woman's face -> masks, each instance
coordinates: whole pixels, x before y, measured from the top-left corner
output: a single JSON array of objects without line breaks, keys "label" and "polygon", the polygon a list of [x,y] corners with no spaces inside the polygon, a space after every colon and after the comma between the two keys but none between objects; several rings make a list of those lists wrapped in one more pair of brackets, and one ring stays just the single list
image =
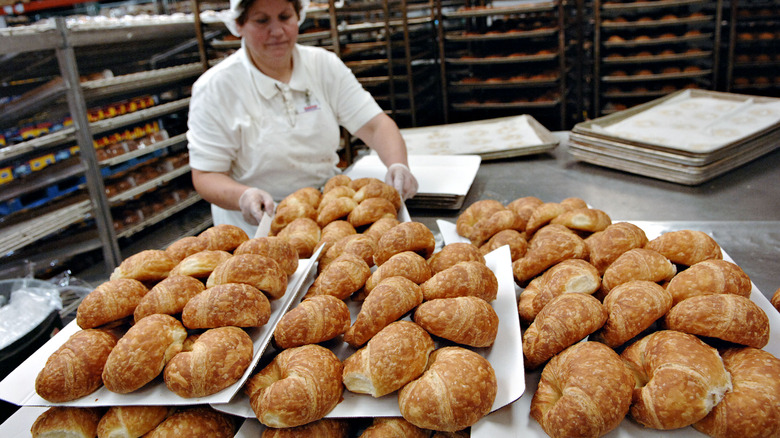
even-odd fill
[{"label": "woman's face", "polygon": [[292,2],[285,0],[255,0],[247,11],[247,21],[242,25],[238,23],[238,29],[253,61],[262,71],[264,66],[279,66],[286,62],[290,62],[292,51],[297,40],[298,30],[298,18]]}]

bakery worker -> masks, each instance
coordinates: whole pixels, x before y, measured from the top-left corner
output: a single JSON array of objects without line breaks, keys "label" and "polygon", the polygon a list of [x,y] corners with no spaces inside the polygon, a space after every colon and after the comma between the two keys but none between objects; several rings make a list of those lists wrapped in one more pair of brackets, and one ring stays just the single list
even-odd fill
[{"label": "bakery worker", "polygon": [[319,187],[337,172],[340,126],[344,127],[376,152],[388,169],[385,178],[406,200],[416,193],[418,184],[408,167],[406,147],[397,125],[362,87],[350,70],[336,55],[322,48],[296,44],[302,10],[301,0],[230,0],[231,17],[226,20],[231,32],[242,38],[240,49],[204,73],[193,85],[190,105],[187,136],[193,184],[200,195],[211,204],[214,224],[226,223],[241,226],[251,237],[264,213],[273,210],[274,202],[303,187]]}]

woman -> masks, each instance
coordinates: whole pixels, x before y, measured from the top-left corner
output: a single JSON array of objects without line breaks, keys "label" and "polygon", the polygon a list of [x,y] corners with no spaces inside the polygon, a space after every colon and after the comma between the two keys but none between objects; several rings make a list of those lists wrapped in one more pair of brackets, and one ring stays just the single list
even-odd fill
[{"label": "woman", "polygon": [[336,55],[321,48],[296,44],[301,6],[300,0],[231,0],[231,10],[235,19],[228,27],[243,40],[241,49],[204,73],[193,85],[188,124],[188,137],[193,184],[202,197],[211,203],[214,224],[227,223],[241,226],[251,237],[264,212],[273,212],[274,199],[280,200],[297,189],[308,186],[318,187],[337,172],[340,125],[353,133],[376,152],[388,169],[386,179],[406,200],[417,192],[417,181],[409,170],[405,143],[395,122],[384,113],[368,92],[364,90],[352,73]]}]

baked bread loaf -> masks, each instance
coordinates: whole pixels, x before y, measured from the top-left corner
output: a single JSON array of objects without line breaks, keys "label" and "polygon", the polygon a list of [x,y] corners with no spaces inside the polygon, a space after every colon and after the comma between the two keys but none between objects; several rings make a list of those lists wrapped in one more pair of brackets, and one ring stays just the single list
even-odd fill
[{"label": "baked bread loaf", "polygon": [[364,260],[366,264],[370,267],[374,266],[374,262],[373,257],[377,247],[377,241],[372,237],[361,234],[354,234],[344,237],[334,243],[320,259],[319,264],[319,270],[321,271],[331,262],[341,255],[347,253],[358,256]]},{"label": "baked bread loaf", "polygon": [[231,418],[226,414],[217,411],[211,407],[203,406],[199,406],[178,411],[168,417],[154,429],[143,437],[146,438],[193,437],[230,438],[234,436],[236,431],[236,427]]},{"label": "baked bread loaf", "polygon": [[260,237],[247,240],[234,250],[233,255],[252,254],[261,255],[272,259],[278,263],[280,268],[289,276],[293,275],[297,271],[299,262],[296,250],[285,240],[277,236],[271,237]]},{"label": "baked bread loaf", "polygon": [[392,218],[384,217],[375,222],[368,227],[362,234],[373,238],[377,243],[382,235],[389,230],[401,222],[396,218]]},{"label": "baked bread loaf", "polygon": [[648,240],[643,230],[636,225],[626,222],[618,222],[610,225],[602,231],[596,232],[584,239],[589,253],[588,259],[597,269],[602,275],[611,264],[621,255],[629,250],[636,248],[642,248],[647,244]]},{"label": "baked bread loaf", "polygon": [[728,261],[717,260],[706,260],[695,264],[680,272],[672,278],[666,288],[672,296],[674,305],[692,296],[715,294],[734,294],[749,298],[752,290],[752,284],[750,279],[739,266]]},{"label": "baked bread loaf", "polygon": [[684,300],[672,307],[664,320],[666,328],[700,336],[710,337],[756,348],[763,348],[769,341],[770,329],[768,316],[760,307],[748,298],[732,294],[717,294],[696,296]]},{"label": "baked bread loaf", "polygon": [[251,406],[259,421],[269,427],[279,428],[300,426],[321,419],[335,407],[341,399],[343,388],[341,376],[343,368],[341,361],[329,350],[316,344],[311,344],[284,350],[247,382],[245,389],[250,398]]},{"label": "baked bread loaf", "polygon": [[134,279],[143,282],[155,282],[164,279],[178,262],[162,250],[144,250],[130,256],[121,262],[119,266],[114,269],[110,276],[110,280],[115,280],[125,278]]},{"label": "baked bread loaf", "polygon": [[253,357],[253,344],[251,339],[245,331],[237,327],[230,326],[210,329],[199,335],[193,336],[191,341],[185,342],[183,350],[172,358],[164,368],[164,381],[169,390],[184,398],[192,398],[203,397],[216,393],[238,381],[249,366]]},{"label": "baked bread loaf", "polygon": [[672,330],[663,330],[648,335],[626,348],[621,354],[621,358],[634,376],[635,382],[630,411],[631,417],[644,426],[655,429],[670,430],[692,425],[705,417],[732,387],[731,379],[717,351],[692,335]]},{"label": "baked bread loaf", "polygon": [[434,343],[429,334],[417,324],[407,321],[396,321],[386,326],[370,339],[367,344],[344,360],[343,383],[348,390],[354,393],[369,394],[373,397],[380,397],[398,390],[411,381],[417,378],[425,371],[430,353],[435,349]]},{"label": "baked bread loaf", "polygon": [[350,326],[351,320],[349,309],[345,303],[340,299],[330,295],[319,295],[305,299],[281,318],[274,330],[274,340],[277,346],[282,349],[292,348],[308,344],[317,344],[334,338],[345,333]]},{"label": "baked bread loaf", "polygon": [[587,341],[573,345],[551,359],[542,372],[540,382],[531,402],[530,414],[550,437],[601,437],[618,426],[627,414],[631,403],[634,380],[623,364],[621,358],[610,348],[600,343]]},{"label": "baked bread loaf", "polygon": [[344,419],[323,418],[323,419],[299,426],[287,428],[266,428],[262,433],[261,438],[349,438],[349,422]]},{"label": "baked bread loaf", "polygon": [[522,340],[525,359],[525,368],[529,370],[537,368],[545,362],[568,347],[576,343],[603,326],[607,318],[607,311],[597,299],[590,295],[578,293],[566,293],[555,298],[542,309],[523,335]]},{"label": "baked bread loaf", "polygon": [[658,283],[667,281],[676,275],[676,266],[669,261],[665,256],[653,250],[641,248],[635,248],[624,253],[608,267],[603,276],[602,281],[603,290],[609,291],[620,284],[634,280],[644,280]]},{"label": "baked bread loaf", "polygon": [[421,285],[423,296],[426,301],[441,298],[452,298],[462,296],[475,296],[490,302],[496,299],[498,290],[498,281],[494,273],[484,263],[476,261],[467,261],[458,263],[434,275]]},{"label": "baked bread loaf", "polygon": [[460,262],[465,261],[477,261],[485,263],[484,254],[480,252],[480,248],[470,243],[460,242],[455,242],[443,246],[441,250],[433,254],[427,261],[430,266],[433,275]]},{"label": "baked bread loaf", "polygon": [[127,317],[132,315],[136,307],[149,290],[139,280],[129,279],[116,279],[102,283],[87,295],[78,306],[76,320],[79,327],[83,329],[95,328]]},{"label": "baked bread loaf", "polygon": [[591,233],[602,231],[611,225],[611,219],[608,214],[601,210],[589,208],[580,208],[564,212],[553,219],[550,223],[559,224],[573,230]]},{"label": "baked bread loaf", "polygon": [[307,297],[311,297],[321,295],[330,295],[343,300],[362,288],[371,275],[371,270],[362,258],[356,255],[348,253],[344,253],[329,263],[315,279],[312,285],[307,292]]},{"label": "baked bread loaf", "polygon": [[366,428],[360,436],[362,438],[430,438],[430,431],[419,428],[401,417],[375,417],[370,426]]},{"label": "baked bread loaf", "polygon": [[353,197],[356,202],[360,203],[369,198],[382,198],[390,201],[396,211],[397,211],[401,208],[402,202],[399,192],[392,186],[378,179],[374,179],[357,188],[356,187],[362,183],[351,184],[351,187],[357,191]]},{"label": "baked bread loaf", "polygon": [[48,409],[36,418],[31,428],[31,433],[33,438],[63,437],[84,438],[94,438],[96,435],[97,426],[100,419],[100,410],[96,408],[66,407],[55,406]]},{"label": "baked bread loaf", "polygon": [[184,342],[187,336],[187,332],[180,322],[170,315],[154,314],[140,320],[125,333],[108,356],[102,375],[102,379],[105,386],[110,391],[123,394],[132,392],[142,387],[154,379],[162,372],[165,365],[171,358],[181,351]]},{"label": "baked bread loaf", "polygon": [[97,428],[97,438],[140,437],[154,429],[172,413],[173,409],[165,406],[112,406],[108,410],[100,419]]},{"label": "baked bread loaf", "polygon": [[210,288],[217,285],[232,283],[243,283],[254,287],[264,292],[272,300],[280,298],[286,293],[288,277],[275,260],[265,256],[254,254],[242,254],[231,257],[217,266],[207,280],[206,287]]},{"label": "baked bread loaf", "polygon": [[146,316],[157,313],[176,315],[181,313],[189,300],[206,289],[201,281],[193,277],[182,275],[172,275],[158,283],[141,299],[134,312],[134,320],[137,321]]},{"label": "baked bread loaf", "polygon": [[378,284],[366,298],[354,322],[344,335],[344,341],[356,348],[363,345],[384,327],[399,319],[423,302],[423,294],[419,285],[404,277],[390,277]]},{"label": "baked bread loaf", "polygon": [[231,252],[249,238],[245,231],[238,226],[227,224],[220,224],[208,228],[199,234],[198,238],[204,241],[208,250],[219,250]]},{"label": "baked bread loaf", "polygon": [[182,321],[185,327],[192,329],[204,329],[228,326],[245,327],[260,327],[266,324],[270,318],[271,308],[268,298],[258,289],[250,285],[239,283],[228,283],[211,287],[189,300],[182,312]]},{"label": "baked bread loaf", "polygon": [[490,363],[476,352],[460,347],[443,347],[433,352],[429,359],[429,366],[421,377],[409,383],[399,391],[398,400],[400,410],[404,419],[421,428],[452,432],[461,430],[471,426],[490,412],[497,392],[497,382],[494,371]]},{"label": "baked bread loaf", "polygon": [[601,279],[595,267],[583,259],[569,259],[561,262],[551,267],[540,276],[540,280],[536,285],[538,292],[532,302],[531,315],[534,319],[536,314],[555,297],[565,293],[575,293],[594,294],[601,285]]},{"label": "baked bread loaf", "polygon": [[425,259],[417,253],[410,251],[405,251],[396,254],[391,257],[374,271],[367,280],[365,284],[365,290],[368,294],[384,279],[395,276],[401,276],[407,278],[416,284],[421,284],[430,279],[432,275],[431,267]]},{"label": "baked bread loaf", "polygon": [[380,266],[395,254],[406,251],[412,251],[417,253],[427,260],[432,255],[435,248],[435,239],[432,232],[423,223],[417,222],[403,222],[387,230],[381,237],[377,243],[377,249],[373,257],[375,265]]},{"label": "baked bread loaf", "polygon": [[334,193],[336,191],[332,191],[324,196],[316,220],[317,224],[322,227],[333,221],[348,218],[349,214],[358,206],[357,202],[353,200],[354,190],[352,195],[339,196],[331,200],[326,200],[326,199],[330,193]]},{"label": "baked bread loaf", "polygon": [[397,211],[392,202],[384,198],[375,197],[365,199],[359,202],[355,208],[351,211],[347,217],[348,222],[357,228],[369,225],[384,217],[392,218],[397,217]]},{"label": "baked bread loaf", "polygon": [[503,246],[508,245],[510,249],[510,257],[512,261],[516,260],[522,257],[526,254],[528,244],[524,234],[516,230],[502,230],[494,235],[485,243],[479,247],[480,253],[486,255],[495,250]]},{"label": "baked bread loaf", "polygon": [[716,438],[735,437],[752,438],[775,437],[780,436],[780,383],[780,360],[768,352],[750,347],[726,349],[721,355],[725,368],[731,375],[733,387],[705,418],[695,423],[693,427],[703,433]]},{"label": "baked bread loaf", "polygon": [[118,339],[112,333],[95,329],[88,329],[78,331],[72,335],[53,353],[48,358],[43,368],[38,374],[35,381],[35,389],[39,396],[52,403],[72,401],[92,393],[102,385],[102,371],[109,354],[116,344]]},{"label": "baked bread loaf", "polygon": [[646,248],[657,251],[663,255],[673,263],[687,266],[691,266],[697,263],[705,260],[722,259],[722,252],[720,247],[715,240],[704,232],[693,230],[680,230],[665,233],[647,243]]},{"label": "baked bread loaf", "polygon": [[425,302],[418,306],[414,313],[414,321],[432,335],[460,344],[479,348],[488,347],[494,343],[498,332],[499,318],[492,306],[482,298],[470,296],[436,299]]},{"label": "baked bread loaf", "polygon": [[587,257],[587,249],[583,239],[566,227],[556,224],[550,224],[538,230],[530,240],[526,254],[512,263],[513,274],[518,285],[523,285],[552,266],[564,260],[575,258],[583,259]]},{"label": "baked bread loaf", "polygon": [[279,232],[278,237],[282,238],[288,242],[296,251],[299,258],[310,258],[313,254],[321,237],[321,229],[317,222],[308,218],[298,218],[293,221],[287,226]]},{"label": "baked bread loaf", "polygon": [[654,282],[639,280],[632,280],[616,287],[605,297],[603,304],[608,313],[607,321],[601,329],[594,334],[593,339],[603,343],[612,348],[618,348],[650,327],[658,320],[664,317],[672,306],[672,297],[664,288]]},{"label": "baked bread loaf", "polygon": [[344,237],[351,235],[357,234],[356,229],[348,222],[344,220],[338,220],[330,223],[321,229],[321,236],[319,244],[323,246],[321,253],[324,256],[331,247],[331,246]]},{"label": "baked bread loaf", "polygon": [[231,253],[221,250],[204,250],[188,256],[183,259],[170,271],[169,276],[187,276],[199,279],[206,280],[213,271],[218,265],[232,257]]},{"label": "baked bread loaf", "polygon": [[188,256],[207,249],[204,241],[195,236],[187,236],[178,239],[167,247],[164,251],[177,262],[182,260]]}]

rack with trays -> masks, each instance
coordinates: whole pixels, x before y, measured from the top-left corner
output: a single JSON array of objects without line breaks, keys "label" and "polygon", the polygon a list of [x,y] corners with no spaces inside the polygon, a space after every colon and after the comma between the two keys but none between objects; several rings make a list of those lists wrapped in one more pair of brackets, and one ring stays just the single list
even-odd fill
[{"label": "rack with trays", "polygon": [[718,82],[719,45],[712,43],[720,39],[722,10],[721,0],[715,1],[694,0],[674,1],[666,0],[652,1],[620,2],[595,0],[594,5],[594,50],[593,113],[597,116],[625,109],[678,90],[691,88],[714,89]]},{"label": "rack with trays", "polygon": [[725,86],[726,90],[746,94],[755,94],[775,97],[780,96],[780,75],[777,71],[780,67],[780,1],[775,0],[743,1],[733,0],[729,6],[728,54],[727,56]]}]

